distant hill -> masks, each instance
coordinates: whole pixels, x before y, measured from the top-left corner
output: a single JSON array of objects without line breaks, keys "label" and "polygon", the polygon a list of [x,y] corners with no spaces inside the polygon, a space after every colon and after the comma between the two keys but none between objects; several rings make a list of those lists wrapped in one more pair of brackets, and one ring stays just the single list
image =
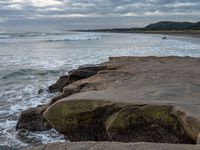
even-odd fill
[{"label": "distant hill", "polygon": [[200,30],[200,22],[193,23],[189,22],[178,22],[166,21],[162,21],[160,22],[155,23],[145,26],[147,27],[141,28],[120,28],[106,29],[102,29],[86,30],[77,30],[75,31],[90,32],[109,32],[126,33],[143,32],[166,31],[174,30],[178,31],[195,30]]},{"label": "distant hill", "polygon": [[174,22],[166,21],[162,21],[157,23],[151,24],[143,28],[145,30],[200,30],[200,22],[195,23],[187,22]]}]

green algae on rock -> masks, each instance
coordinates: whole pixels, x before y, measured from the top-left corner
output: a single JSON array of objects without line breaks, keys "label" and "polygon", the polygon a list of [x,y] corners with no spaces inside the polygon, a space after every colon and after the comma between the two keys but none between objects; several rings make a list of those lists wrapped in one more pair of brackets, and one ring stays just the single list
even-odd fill
[{"label": "green algae on rock", "polygon": [[54,104],[53,107],[49,107],[44,114],[44,118],[46,118],[53,127],[66,136],[66,138],[71,140],[72,141],[93,140],[97,141],[102,140],[107,140],[108,138],[103,125],[108,116],[114,112],[115,112],[121,109],[122,107],[118,105],[113,104],[113,103],[108,101],[88,100],[78,100],[76,101],[62,101]]}]

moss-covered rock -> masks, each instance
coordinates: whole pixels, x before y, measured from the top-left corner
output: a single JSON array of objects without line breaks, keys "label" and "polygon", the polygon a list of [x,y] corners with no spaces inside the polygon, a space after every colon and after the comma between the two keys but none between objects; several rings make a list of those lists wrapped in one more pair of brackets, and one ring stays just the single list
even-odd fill
[{"label": "moss-covered rock", "polygon": [[44,116],[49,122],[53,127],[66,136],[69,140],[73,141],[92,140],[98,141],[99,140],[107,140],[108,138],[106,132],[104,128],[104,123],[108,116],[122,108],[122,106],[114,104],[108,101],[86,100],[76,100],[74,101],[60,101],[49,108],[48,108],[44,114]]}]

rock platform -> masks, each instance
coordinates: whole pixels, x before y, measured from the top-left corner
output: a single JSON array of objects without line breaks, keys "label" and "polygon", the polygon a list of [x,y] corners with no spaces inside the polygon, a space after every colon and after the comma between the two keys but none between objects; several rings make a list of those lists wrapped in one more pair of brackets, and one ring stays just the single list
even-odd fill
[{"label": "rock platform", "polygon": [[[38,120],[47,121],[49,125],[57,130],[65,136],[69,141],[97,141],[101,143],[90,142],[63,144],[56,145],[61,149],[65,149],[65,145],[69,149],[79,149],[88,147],[91,149],[115,149],[115,147],[122,147],[119,149],[133,149],[135,148],[146,149],[150,146],[150,149],[166,149],[170,150],[179,149],[199,149],[200,137],[200,58],[182,57],[155,57],[113,57],[107,62],[98,65],[84,66],[70,72],[67,76],[63,77],[51,87],[52,91],[61,91],[61,94],[53,98],[43,112],[41,117],[41,112]],[[56,143],[50,146],[41,146],[45,149],[50,150]],[[25,120],[21,121],[19,119],[18,125]],[[154,144],[156,143],[166,143],[164,144]],[[111,141],[109,142],[100,142],[102,141]]]}]

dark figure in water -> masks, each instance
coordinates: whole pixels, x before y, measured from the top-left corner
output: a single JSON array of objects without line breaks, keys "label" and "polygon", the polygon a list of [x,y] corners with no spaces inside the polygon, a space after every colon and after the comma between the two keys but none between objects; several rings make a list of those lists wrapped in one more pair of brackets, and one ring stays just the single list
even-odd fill
[{"label": "dark figure in water", "polygon": [[165,36],[161,39],[167,39],[167,37]]}]

